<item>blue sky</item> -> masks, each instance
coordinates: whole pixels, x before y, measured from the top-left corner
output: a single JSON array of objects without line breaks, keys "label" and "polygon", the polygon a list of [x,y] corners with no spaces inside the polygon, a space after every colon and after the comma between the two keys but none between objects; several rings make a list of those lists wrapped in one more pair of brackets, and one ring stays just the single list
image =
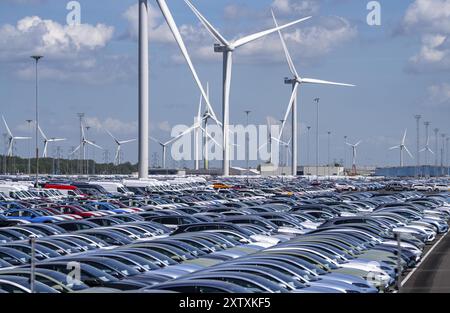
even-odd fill
[{"label": "blue sky", "polygon": [[[274,10],[282,23],[309,15],[314,18],[283,32],[300,76],[354,83],[356,88],[302,86],[299,95],[300,147],[300,164],[306,159],[305,130],[307,125],[315,126],[315,111],[312,99],[321,97],[321,161],[326,162],[326,132],[332,131],[331,159],[344,158],[343,136],[348,135],[350,141],[364,140],[358,152],[359,165],[394,165],[398,163],[398,153],[387,149],[399,142],[406,127],[409,132],[406,145],[415,153],[415,114],[421,114],[435,126],[450,135],[448,121],[450,114],[450,0],[381,0],[382,26],[369,26],[366,22],[368,0],[254,0],[250,1],[228,0],[193,0],[194,5],[229,39],[273,26],[269,9]],[[106,127],[121,139],[135,138],[137,134],[137,46],[135,25],[137,20],[135,0],[80,0],[82,29],[76,32],[68,30],[66,24],[66,0],[8,0],[0,2],[0,113],[4,115],[16,135],[27,135],[26,119],[33,118],[34,86],[32,63],[28,56],[39,51],[46,56],[41,65],[41,126],[49,135],[69,138],[62,146],[65,154],[78,142],[77,112],[86,112],[91,129],[89,137],[113,153],[114,144],[100,126]],[[191,125],[197,108],[199,93],[157,8],[155,0],[148,0],[152,7],[150,21],[150,109],[151,135],[162,140],[169,140],[171,127],[178,124]],[[231,105],[231,123],[245,123],[244,110],[251,110],[250,122],[263,125],[268,117],[276,121],[283,117],[290,94],[289,87],[282,82],[289,72],[277,35],[273,35],[235,52]],[[213,41],[183,1],[167,0],[203,82],[210,82],[213,108],[221,117],[221,59],[212,50]],[[136,162],[136,143],[124,148],[124,159]],[[23,156],[27,151],[27,143],[17,143],[17,152]],[[151,152],[160,152],[160,148],[152,143]],[[347,146],[345,151],[349,160],[350,150]]]}]

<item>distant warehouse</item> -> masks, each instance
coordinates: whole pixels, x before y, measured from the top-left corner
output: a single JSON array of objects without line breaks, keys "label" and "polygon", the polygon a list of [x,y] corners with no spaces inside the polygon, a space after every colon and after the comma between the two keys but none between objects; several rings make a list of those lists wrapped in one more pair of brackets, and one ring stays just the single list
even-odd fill
[{"label": "distant warehouse", "polygon": [[418,176],[423,177],[441,177],[449,175],[449,168],[441,166],[419,166],[421,167],[413,166],[405,167],[390,167],[376,168],[375,172],[375,176],[394,177],[414,177]]}]

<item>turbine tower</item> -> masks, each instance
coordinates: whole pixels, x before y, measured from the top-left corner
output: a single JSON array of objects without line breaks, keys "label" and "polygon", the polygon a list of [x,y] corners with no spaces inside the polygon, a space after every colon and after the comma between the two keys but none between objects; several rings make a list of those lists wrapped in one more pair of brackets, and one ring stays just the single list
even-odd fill
[{"label": "turbine tower", "polygon": [[429,165],[428,160],[428,152],[432,152],[430,148],[429,147],[429,127],[431,123],[429,121],[425,121],[427,122],[424,122],[425,130],[425,139],[426,143],[425,148],[420,150],[419,152],[421,152],[425,151],[425,165],[427,166]]},{"label": "turbine tower", "polygon": [[148,178],[149,162],[148,154],[149,144],[148,140],[149,138],[149,127],[148,123],[149,117],[149,61],[148,48],[149,44],[148,29],[148,11],[149,9],[147,0],[139,0],[139,132],[139,136],[138,176],[140,179],[144,179]]},{"label": "turbine tower", "polygon": [[232,62],[233,53],[236,49],[256,40],[280,30],[291,26],[297,24],[312,17],[303,18],[279,27],[274,28],[264,31],[243,37],[233,41],[227,41],[212,25],[194,6],[189,0],[185,0],[185,2],[213,37],[218,43],[214,45],[214,52],[223,54],[223,91],[222,100],[223,118],[222,122],[223,132],[223,176],[229,176],[230,157],[229,136],[229,113],[232,70]]},{"label": "turbine tower", "polygon": [[406,151],[411,158],[413,158],[412,154],[411,154],[406,145],[406,142],[407,128],[404,133],[404,135],[400,144],[400,145],[392,147],[389,150],[399,149],[400,151],[400,167],[403,167],[404,165],[404,159],[403,154],[404,150]]},{"label": "turbine tower", "polygon": [[420,148],[420,119],[423,117],[420,115],[415,115],[416,123],[417,138],[416,147],[416,159],[417,163],[416,176],[419,176],[420,174],[419,170],[420,168],[420,152],[419,154]]},{"label": "turbine tower", "polygon": [[437,168],[438,164],[438,155],[439,147],[438,149],[439,145],[439,135],[438,137],[439,128],[435,128],[434,130],[435,136],[435,165]]},{"label": "turbine tower", "polygon": [[346,144],[352,148],[352,174],[355,175],[357,174],[356,163],[357,147],[363,142],[361,141],[360,141],[355,144],[351,144],[347,142]]},{"label": "turbine tower", "polygon": [[44,140],[43,158],[47,158],[47,154],[48,146],[49,143],[65,141],[68,139],[62,138],[48,138],[41,128],[39,124],[38,127],[40,133]]},{"label": "turbine tower", "polygon": [[2,116],[2,117],[5,127],[7,131],[7,135],[8,145],[7,155],[8,157],[12,157],[13,155],[13,148],[15,141],[20,140],[30,140],[33,138],[29,137],[24,137],[14,136],[11,131],[3,115]]},{"label": "turbine tower", "polygon": [[136,141],[136,139],[124,140],[121,141],[118,139],[110,132],[106,129],[105,130],[112,139],[113,139],[117,146],[116,151],[114,162],[115,165],[120,165],[122,160],[121,159],[121,149],[122,145]]},{"label": "turbine tower", "polygon": [[77,151],[81,151],[82,153],[82,158],[83,164],[86,159],[86,146],[88,145],[92,146],[101,150],[105,150],[102,147],[87,139],[85,133],[83,125],[81,128],[81,141],[80,145],[73,150],[70,154],[71,155],[75,154]]},{"label": "turbine tower", "polygon": [[274,14],[272,10],[272,16],[275,24],[278,29],[279,35],[290,71],[294,78],[285,78],[285,84],[292,85],[292,92],[287,111],[285,115],[284,119],[278,139],[280,139],[283,134],[284,127],[290,113],[291,113],[292,123],[292,159],[291,163],[293,175],[297,172],[298,152],[298,135],[297,110],[298,112],[297,103],[297,90],[301,84],[309,84],[332,85],[352,87],[356,85],[340,83],[328,81],[309,78],[304,78],[299,75],[295,67],[280,28],[278,27],[278,23]]}]

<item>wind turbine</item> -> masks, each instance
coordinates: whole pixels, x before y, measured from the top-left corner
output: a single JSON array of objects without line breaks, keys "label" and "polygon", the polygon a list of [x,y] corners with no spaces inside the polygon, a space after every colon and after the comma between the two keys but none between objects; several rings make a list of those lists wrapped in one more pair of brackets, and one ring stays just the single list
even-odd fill
[{"label": "wind turbine", "polygon": [[121,164],[120,153],[122,145],[133,142],[137,141],[137,139],[123,140],[122,141],[116,138],[111,132],[106,129],[105,130],[112,139],[113,139],[117,146],[116,151],[114,162],[115,165],[119,165]]},{"label": "wind turbine", "polygon": [[207,137],[211,139],[214,143],[220,147],[220,146],[214,138],[208,134],[204,128],[202,127],[203,119],[202,120],[196,121],[195,121],[193,125],[175,137],[168,141],[164,143],[154,138],[155,137],[150,137],[150,141],[151,140],[159,144],[162,148],[162,160],[163,168],[166,168],[166,158],[167,146],[168,146],[183,137],[194,131],[198,130],[198,129],[205,133]]},{"label": "wind turbine", "polygon": [[400,167],[403,167],[404,165],[403,151],[406,150],[406,151],[412,159],[413,158],[412,154],[410,152],[407,147],[405,141],[406,143],[407,128],[404,133],[404,135],[400,144],[400,145],[392,147],[389,150],[399,149],[400,151]]},{"label": "wind turbine", "polygon": [[[292,91],[287,110],[285,115],[283,124],[278,139],[281,139],[285,125],[288,120],[289,113],[291,113],[292,123],[292,161],[291,163],[293,176],[297,172],[298,152],[298,143],[297,102],[297,90],[301,84],[308,84],[331,85],[351,87],[355,87],[355,85],[322,80],[310,78],[304,78],[299,75],[293,62],[280,28],[278,32],[290,71],[293,76],[291,79],[285,77],[285,84],[292,85]],[[278,23],[272,10],[272,16],[276,27],[278,27]]]},{"label": "wind turbine", "polygon": [[2,118],[7,131],[8,139],[8,148],[7,155],[8,157],[12,157],[13,155],[13,146],[15,141],[18,140],[29,140],[32,138],[30,137],[24,137],[14,136],[11,131],[3,115],[2,114]]},{"label": "wind turbine", "polygon": [[356,163],[357,147],[363,142],[361,141],[360,141],[355,144],[351,144],[347,142],[345,143],[352,148],[352,171],[355,176],[356,174]]},{"label": "wind turbine", "polygon": [[[429,141],[430,139],[428,135],[425,147],[418,152],[424,152],[428,153],[429,152],[434,155],[435,153],[430,149],[429,145]],[[428,165],[427,163],[426,165]]]},{"label": "wind turbine", "polygon": [[223,93],[222,97],[223,115],[223,166],[223,175],[228,177],[229,173],[230,146],[229,148],[229,111],[232,71],[232,62],[233,52],[238,48],[280,30],[294,25],[307,20],[312,17],[311,16],[303,18],[287,24],[243,37],[233,41],[227,41],[195,7],[189,0],[185,0],[185,2],[213,37],[218,43],[214,45],[214,51],[223,54]]},{"label": "wind turbine", "polygon": [[104,149],[100,146],[92,142],[87,139],[85,133],[83,125],[81,128],[82,136],[81,144],[70,153],[69,155],[73,155],[75,153],[79,150],[82,149],[83,155],[83,161],[85,160],[86,156],[86,145],[88,145],[92,146],[101,150],[103,150]]},{"label": "wind turbine", "polygon": [[38,127],[40,133],[44,140],[43,158],[47,158],[47,154],[48,144],[54,142],[58,142],[65,141],[68,139],[62,138],[48,138],[43,131],[40,126],[39,124]]}]

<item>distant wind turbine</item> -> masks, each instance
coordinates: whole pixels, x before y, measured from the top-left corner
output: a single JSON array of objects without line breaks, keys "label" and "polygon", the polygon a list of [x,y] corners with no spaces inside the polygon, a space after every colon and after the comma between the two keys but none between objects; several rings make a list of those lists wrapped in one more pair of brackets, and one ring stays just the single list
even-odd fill
[{"label": "distant wind turbine", "polygon": [[41,128],[39,124],[38,127],[40,133],[44,140],[43,158],[47,158],[47,154],[48,146],[49,143],[65,141],[67,140],[64,138],[48,138]]},{"label": "distant wind turbine", "polygon": [[7,156],[12,157],[13,155],[13,146],[15,141],[20,140],[29,140],[32,138],[30,137],[24,137],[14,136],[11,131],[3,115],[2,114],[2,118],[7,131],[8,137],[8,147]]},{"label": "distant wind turbine", "polygon": [[423,152],[427,153],[429,152],[434,155],[435,153],[430,149],[429,145],[429,141],[430,139],[428,135],[425,147],[418,152]]},{"label": "distant wind turbine", "polygon": [[410,152],[407,147],[405,141],[406,143],[407,128],[405,131],[401,142],[400,145],[392,147],[389,150],[399,149],[400,151],[400,167],[402,167],[404,166],[404,162],[403,151],[405,150],[411,158],[413,158],[412,154]]},{"label": "distant wind turbine", "polygon": [[352,168],[353,174],[357,175],[356,174],[356,165],[357,147],[363,142],[361,141],[360,141],[355,144],[353,144],[346,142],[346,144],[352,148]]},{"label": "distant wind turbine", "polygon": [[100,146],[87,139],[85,133],[83,125],[81,128],[82,135],[82,139],[81,144],[72,151],[69,155],[71,155],[75,154],[78,150],[82,149],[83,155],[83,160],[87,159],[86,158],[86,145],[88,145],[92,146],[101,150],[103,150],[104,149]]},{"label": "distant wind turbine", "polygon": [[[274,28],[246,36],[233,41],[227,41],[195,7],[189,0],[185,0],[185,2],[204,26],[218,43],[214,45],[214,51],[216,52],[223,53],[223,93],[222,97],[223,115],[222,128],[223,126],[223,176],[229,176],[230,156],[229,133],[229,109],[232,69],[232,58],[234,50],[247,44],[273,33],[280,30],[295,25],[312,17],[306,17],[279,27]],[[165,2],[164,0],[158,0],[158,3]]]},{"label": "distant wind turbine", "polygon": [[290,79],[286,78],[284,83],[292,85],[292,91],[288,106],[278,139],[281,139],[286,122],[287,123],[289,114],[291,113],[292,123],[292,159],[291,163],[292,169],[292,173],[297,173],[298,151],[298,140],[297,105],[297,90],[301,84],[308,84],[331,85],[341,86],[354,87],[355,85],[322,80],[310,78],[301,77],[298,73],[293,62],[280,28],[278,28],[278,22],[272,10],[272,15],[275,25],[278,29],[279,35],[288,65],[293,78]]},{"label": "distant wind turbine", "polygon": [[116,151],[114,162],[116,166],[121,164],[121,160],[120,153],[122,145],[133,142],[137,141],[137,139],[123,140],[122,141],[116,138],[111,132],[106,129],[105,130],[112,139],[113,139],[117,146]]}]

